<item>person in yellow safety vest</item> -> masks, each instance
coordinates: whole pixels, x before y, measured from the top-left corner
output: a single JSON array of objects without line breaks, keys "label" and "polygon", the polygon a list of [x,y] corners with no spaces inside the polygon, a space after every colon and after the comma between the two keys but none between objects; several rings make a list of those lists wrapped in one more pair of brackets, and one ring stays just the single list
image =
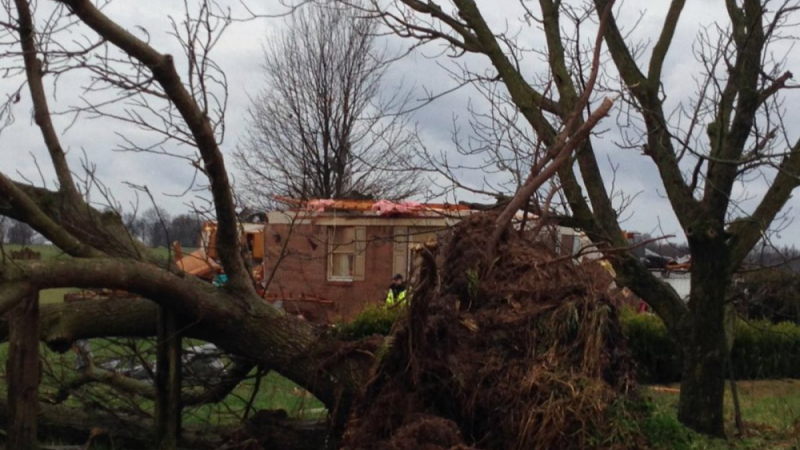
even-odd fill
[{"label": "person in yellow safety vest", "polygon": [[392,307],[401,304],[405,304],[406,300],[406,285],[403,276],[400,274],[396,274],[392,279],[392,284],[390,285],[386,300],[386,307]]}]

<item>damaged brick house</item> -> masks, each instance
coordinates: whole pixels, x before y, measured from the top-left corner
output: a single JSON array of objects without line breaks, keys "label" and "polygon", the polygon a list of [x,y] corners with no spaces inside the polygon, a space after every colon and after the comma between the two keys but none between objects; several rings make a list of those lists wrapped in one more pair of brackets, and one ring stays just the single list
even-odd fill
[{"label": "damaged brick house", "polygon": [[330,309],[333,315],[343,318],[352,317],[368,304],[380,304],[384,299],[393,274],[400,274],[407,278],[414,270],[413,246],[435,238],[437,233],[443,231],[471,212],[466,206],[345,200],[337,201],[320,200],[307,203],[298,207],[268,213],[265,231],[265,282],[268,294],[280,297],[298,296],[332,302]]},{"label": "damaged brick house", "polygon": [[[243,225],[243,240],[253,257],[254,274],[264,288],[263,295],[268,301],[279,302],[287,311],[300,314],[314,321],[333,322],[351,318],[370,304],[382,304],[394,273],[412,280],[418,263],[413,248],[434,238],[440,233],[475,211],[463,205],[357,200],[314,200],[302,202],[283,199],[290,205],[285,210],[268,212],[263,219],[265,223]],[[584,243],[579,233],[572,229],[557,227],[557,236],[553,243],[560,252],[576,253]],[[214,258],[213,226],[206,226],[200,251]]]}]

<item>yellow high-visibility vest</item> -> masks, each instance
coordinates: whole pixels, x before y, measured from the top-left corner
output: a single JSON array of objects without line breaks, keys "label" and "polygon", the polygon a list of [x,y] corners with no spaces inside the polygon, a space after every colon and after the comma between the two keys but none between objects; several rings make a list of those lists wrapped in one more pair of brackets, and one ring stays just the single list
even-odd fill
[{"label": "yellow high-visibility vest", "polygon": [[406,290],[401,291],[395,298],[394,291],[390,288],[386,300],[386,306],[394,306],[395,304],[404,303],[406,299]]}]

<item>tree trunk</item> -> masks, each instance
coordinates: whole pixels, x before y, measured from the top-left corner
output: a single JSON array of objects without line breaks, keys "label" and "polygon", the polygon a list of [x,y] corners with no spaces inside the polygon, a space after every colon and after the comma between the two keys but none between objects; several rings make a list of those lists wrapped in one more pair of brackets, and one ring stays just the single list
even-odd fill
[{"label": "tree trunk", "polygon": [[681,341],[683,353],[683,368],[678,417],[683,424],[696,431],[713,436],[724,437],[724,422],[723,409],[725,374],[725,364],[727,353],[725,326],[725,292],[730,279],[727,247],[723,241],[718,239],[703,243],[692,242],[693,247],[693,256],[689,307],[690,313],[685,320],[684,335]]},{"label": "tree trunk", "polygon": [[[265,365],[310,391],[327,406],[333,408],[340,400],[336,388],[344,389],[348,395],[355,395],[367,380],[374,360],[370,355],[380,344],[375,340],[362,342],[364,351],[353,351],[332,363],[331,356],[352,345],[341,342],[334,338],[322,338],[303,331],[304,323],[299,323],[288,316],[282,317],[273,328],[264,324],[273,323],[263,314],[261,305],[254,305],[254,312],[230,318],[214,310],[203,314],[204,320],[185,321],[186,314],[180,317],[185,320],[179,323],[182,336],[212,342],[225,351]],[[67,352],[75,340],[108,337],[151,337],[157,335],[157,304],[140,298],[110,298],[67,303],[42,305],[40,339],[57,352]],[[8,322],[0,317],[0,342],[4,342],[8,336]],[[225,304],[233,309],[242,307],[228,297]],[[278,359],[272,354],[276,351],[286,354]],[[227,322],[231,323],[227,329],[221,329]]]},{"label": "tree trunk", "polygon": [[159,450],[176,450],[180,442],[181,418],[181,338],[177,323],[176,314],[163,307],[159,309],[158,320],[156,376],[156,445]]},{"label": "tree trunk", "polygon": [[38,389],[41,372],[39,356],[39,310],[38,291],[26,298],[9,313],[9,353],[7,363],[8,406],[9,410],[8,431],[8,448],[15,450],[31,450],[37,448],[37,431]]},{"label": "tree trunk", "polygon": [[[89,441],[101,448],[152,449],[152,431],[155,425],[153,420],[149,418],[91,408],[78,409],[67,405],[49,405],[45,403],[40,406],[38,414],[39,424],[43,436],[63,444],[80,444],[84,449]],[[258,412],[243,427],[238,425],[231,427],[211,428],[206,425],[188,426],[184,427],[182,433],[182,448],[201,450],[210,450],[222,448],[229,436],[235,443],[256,437],[263,448],[287,450],[318,450],[324,448],[327,430],[325,421],[306,421],[277,416],[272,411]],[[5,399],[0,398],[0,422],[9,422],[10,418]]]}]

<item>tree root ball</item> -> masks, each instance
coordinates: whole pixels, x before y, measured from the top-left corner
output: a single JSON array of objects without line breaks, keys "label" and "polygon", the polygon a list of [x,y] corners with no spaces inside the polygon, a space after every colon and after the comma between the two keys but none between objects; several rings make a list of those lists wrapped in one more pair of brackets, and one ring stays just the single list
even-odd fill
[{"label": "tree root ball", "polygon": [[373,377],[353,410],[342,444],[346,450],[561,449],[619,447],[614,443],[613,406],[633,394],[634,383],[632,366],[620,327],[617,310],[607,291],[597,289],[597,272],[587,271],[567,258],[561,258],[540,241],[529,239],[513,230],[506,232],[494,250],[489,252],[495,219],[487,214],[473,216],[457,225],[440,243],[437,250],[424,252],[421,276],[406,317],[395,325],[388,350],[376,365]]}]

